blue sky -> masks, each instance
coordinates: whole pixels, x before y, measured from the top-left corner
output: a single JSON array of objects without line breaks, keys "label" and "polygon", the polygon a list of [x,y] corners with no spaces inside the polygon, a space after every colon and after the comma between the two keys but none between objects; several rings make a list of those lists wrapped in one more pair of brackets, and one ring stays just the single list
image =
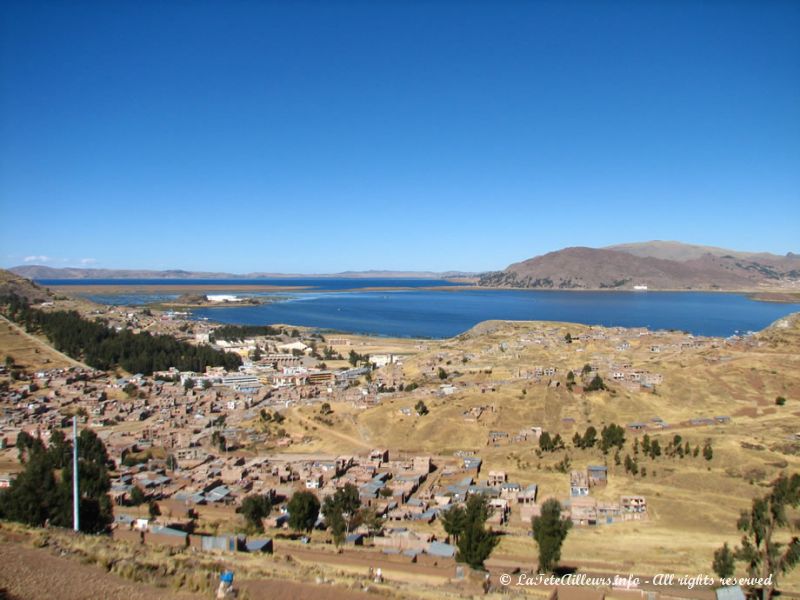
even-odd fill
[{"label": "blue sky", "polygon": [[486,270],[566,246],[662,239],[782,253],[800,248],[800,3],[707,1],[513,2],[232,2],[3,2],[0,12],[0,264],[85,265],[103,267],[314,273],[358,269]]}]

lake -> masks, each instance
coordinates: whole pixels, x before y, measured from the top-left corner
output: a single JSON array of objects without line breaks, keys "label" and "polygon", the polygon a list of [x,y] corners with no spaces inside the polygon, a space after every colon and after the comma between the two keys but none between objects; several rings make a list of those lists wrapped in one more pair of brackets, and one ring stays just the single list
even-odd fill
[{"label": "lake", "polygon": [[491,319],[560,321],[609,326],[646,327],[653,329],[677,329],[700,335],[724,337],[739,332],[759,330],[785,315],[800,310],[800,304],[783,304],[759,302],[738,294],[687,292],[575,292],[508,290],[460,290],[446,291],[413,290],[409,291],[304,293],[295,294],[282,301],[257,306],[200,308],[192,311],[196,317],[232,324],[260,324],[281,323],[384,336],[447,338],[460,334],[480,322]]},{"label": "lake", "polygon": [[270,299],[268,303],[252,306],[229,306],[192,309],[193,317],[233,324],[265,324],[280,323],[346,332],[403,337],[448,338],[461,333],[484,320],[538,320],[572,322],[593,325],[678,329],[698,335],[723,336],[761,329],[783,316],[800,310],[800,304],[758,302],[740,294],[691,292],[594,292],[476,289],[445,289],[454,285],[450,282],[430,279],[276,278],[246,280],[41,280],[42,285],[70,285],[78,294],[82,285],[114,285],[114,293],[86,293],[87,298],[103,303],[132,305],[174,299],[178,294],[153,292],[143,293],[135,291],[137,285],[177,287],[183,285],[252,285],[303,286],[307,290],[282,292],[247,292],[246,296],[262,296]]}]

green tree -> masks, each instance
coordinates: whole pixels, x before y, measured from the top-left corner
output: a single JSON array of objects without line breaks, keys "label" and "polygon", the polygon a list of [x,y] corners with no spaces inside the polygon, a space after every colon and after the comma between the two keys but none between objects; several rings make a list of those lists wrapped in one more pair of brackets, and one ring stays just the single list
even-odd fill
[{"label": "green tree", "polygon": [[271,511],[271,503],[268,497],[260,494],[251,494],[244,498],[241,505],[238,510],[243,516],[249,528],[258,532],[264,532],[263,519],[267,517]]},{"label": "green tree", "polygon": [[323,402],[320,408],[320,413],[323,415],[328,415],[332,413],[333,412],[330,403],[326,402]]},{"label": "green tree", "polygon": [[423,416],[427,414],[428,414],[429,410],[425,404],[422,400],[419,400],[415,405],[415,410],[419,416]]},{"label": "green tree", "polygon": [[623,448],[625,441],[624,429],[620,426],[613,423],[602,428],[601,435],[600,448],[605,455],[612,447]]},{"label": "green tree", "polygon": [[703,456],[707,461],[711,461],[713,457],[713,451],[710,438],[705,441],[703,449]]},{"label": "green tree", "polygon": [[174,454],[168,454],[165,461],[166,466],[168,470],[174,471],[178,469],[179,465],[177,460]]},{"label": "green tree", "polygon": [[458,547],[457,560],[466,563],[473,568],[481,569],[485,560],[489,557],[498,540],[492,533],[484,527],[489,514],[488,499],[481,494],[473,494],[468,498],[464,509],[465,519],[464,526],[458,538],[457,547]]},{"label": "green tree", "polygon": [[441,519],[444,530],[452,539],[454,544],[458,544],[458,539],[463,532],[466,522],[466,514],[464,508],[461,506],[453,506],[448,510],[442,513],[441,514]]},{"label": "green tree", "polygon": [[440,367],[438,369],[438,379],[443,380],[447,379],[448,375],[444,368]]},{"label": "green tree", "polygon": [[726,542],[722,547],[715,551],[712,566],[713,571],[722,579],[729,578],[733,576],[735,568],[735,559],[734,554]]},{"label": "green tree", "polygon": [[287,506],[289,513],[289,526],[296,531],[300,531],[311,532],[317,520],[320,510],[320,503],[316,495],[309,491],[299,491],[294,493]]},{"label": "green tree", "polygon": [[584,389],[588,392],[598,391],[607,389],[602,378],[599,375],[595,375],[593,379],[590,382]]},{"label": "green tree", "polygon": [[736,560],[743,561],[746,565],[748,576],[756,578],[766,578],[772,574],[772,581],[770,585],[765,585],[759,589],[762,600],[768,600],[774,595],[778,576],[787,573],[800,561],[800,539],[794,535],[787,544],[782,544],[776,538],[781,529],[791,526],[786,509],[800,507],[800,474],[795,473],[788,477],[783,474],[772,483],[772,489],[765,497],[753,499],[751,510],[742,512],[737,525],[743,533],[741,545],[734,552]]},{"label": "green tree", "polygon": [[132,506],[138,506],[142,504],[147,501],[144,491],[138,486],[133,486],[130,493],[130,502]]},{"label": "green tree", "polygon": [[778,396],[775,400],[775,404],[779,406],[784,406],[786,403],[786,398],[782,396]]},{"label": "green tree", "polygon": [[597,441],[597,430],[592,426],[588,426],[583,436],[581,448],[593,448]]},{"label": "green tree", "polygon": [[540,573],[549,573],[553,572],[561,557],[561,547],[572,525],[571,521],[561,519],[561,506],[558,500],[552,498],[545,501],[541,510],[541,515],[532,519],[533,536],[539,548],[538,568]]},{"label": "green tree", "polygon": [[335,493],[325,498],[322,507],[322,512],[325,517],[326,523],[331,532],[334,543],[337,547],[342,544],[359,515],[360,501],[358,490],[355,485],[348,483],[342,488],[337,489]]},{"label": "green tree", "polygon": [[162,514],[161,513],[159,506],[156,502],[151,500],[148,505],[148,512],[151,519],[154,519]]}]

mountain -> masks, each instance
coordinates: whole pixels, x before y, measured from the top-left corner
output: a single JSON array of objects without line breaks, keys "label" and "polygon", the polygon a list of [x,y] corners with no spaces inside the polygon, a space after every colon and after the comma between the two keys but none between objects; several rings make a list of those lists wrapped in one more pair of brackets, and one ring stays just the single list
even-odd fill
[{"label": "mountain", "polygon": [[28,279],[15,274],[6,270],[0,269],[0,296],[10,295],[13,294],[25,298],[32,303],[38,303],[52,300],[52,294],[34,283]]},{"label": "mountain", "polygon": [[642,257],[649,257],[682,262],[701,258],[706,255],[721,257],[731,257],[748,260],[754,260],[758,259],[769,261],[787,258],[772,254],[736,251],[718,247],[687,244],[675,241],[670,241],[652,240],[654,241],[621,244],[606,247],[607,250],[615,250]]},{"label": "mountain", "polygon": [[34,280],[59,279],[252,279],[275,278],[308,278],[331,277],[364,278],[418,278],[422,279],[467,278],[476,274],[454,271],[441,272],[419,271],[350,271],[332,274],[290,274],[255,272],[244,274],[239,274],[216,272],[196,272],[181,270],[131,270],[88,268],[57,268],[39,265],[24,265],[12,267],[9,271],[23,277]]},{"label": "mountain", "polygon": [[778,288],[800,280],[800,256],[790,254],[779,256],[766,253],[750,253],[670,242],[655,241],[614,246],[606,248],[571,247],[512,264],[504,270],[482,275],[478,285],[500,287],[515,287],[549,289],[631,289],[635,286],[645,286],[649,289],[730,290],[747,290],[768,287]]}]

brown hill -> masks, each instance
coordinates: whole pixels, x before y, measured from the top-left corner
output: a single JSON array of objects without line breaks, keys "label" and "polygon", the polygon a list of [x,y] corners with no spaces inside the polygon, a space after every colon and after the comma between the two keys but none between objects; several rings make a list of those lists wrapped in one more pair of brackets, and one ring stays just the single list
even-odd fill
[{"label": "brown hill", "polygon": [[47,290],[39,286],[27,279],[9,271],[0,269],[0,296],[14,294],[18,296],[26,298],[29,302],[36,303],[52,300],[52,294]]},{"label": "brown hill", "polygon": [[[637,285],[647,286],[648,289],[743,290],[766,286],[777,287],[800,279],[800,257],[790,254],[784,257],[767,254],[741,253],[706,247],[682,245],[676,242],[655,242],[642,244],[625,245],[626,251],[605,248],[601,249],[582,247],[567,248],[513,264],[503,271],[482,275],[479,285],[490,286],[553,289],[630,289]],[[662,256],[680,257],[681,260],[662,258]]]}]

